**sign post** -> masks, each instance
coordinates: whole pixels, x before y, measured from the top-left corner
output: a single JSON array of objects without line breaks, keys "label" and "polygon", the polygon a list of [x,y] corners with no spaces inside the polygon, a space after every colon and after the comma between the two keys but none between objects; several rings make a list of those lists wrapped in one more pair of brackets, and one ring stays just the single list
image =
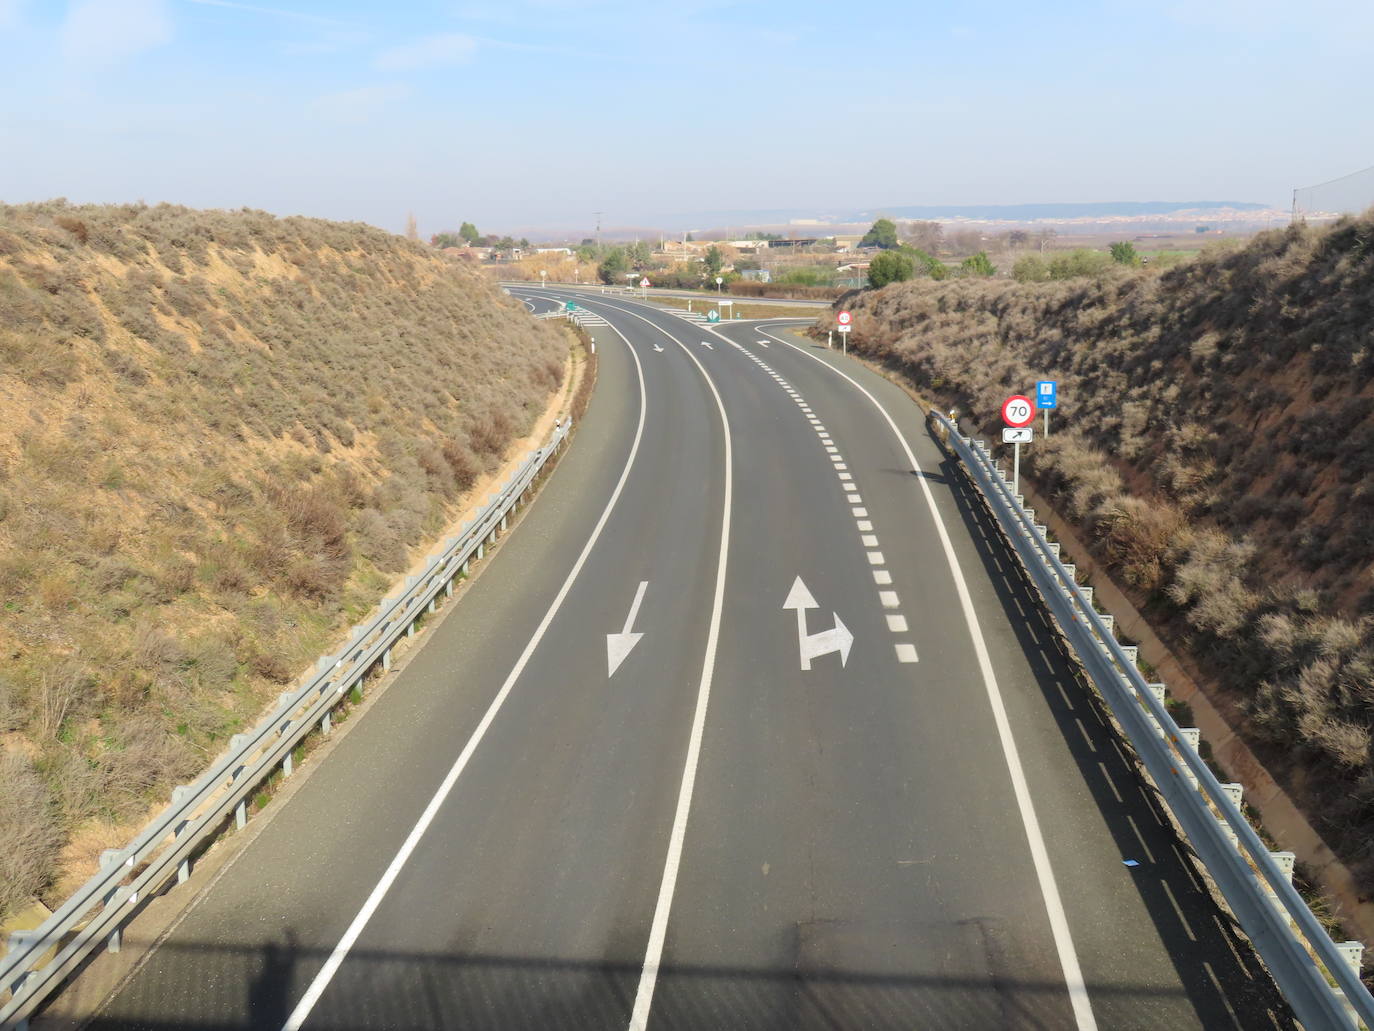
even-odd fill
[{"label": "sign post", "polygon": [[1057,407],[1057,381],[1037,381],[1036,388],[1036,406],[1044,412],[1044,436],[1049,437],[1049,411]]},{"label": "sign post", "polygon": [[843,353],[847,355],[847,336],[851,329],[852,316],[849,311],[843,310],[837,314],[838,331],[841,335]]},{"label": "sign post", "polygon": [[1019,494],[1019,467],[1020,447],[1023,440],[1022,434],[1025,433],[1024,442],[1029,442],[1031,434],[1029,427],[1034,418],[1035,407],[1031,400],[1023,395],[1012,395],[1005,400],[1001,410],[1002,418],[1008,429],[1004,431],[1004,442],[1012,442],[1014,450],[1013,481],[1013,494]]}]

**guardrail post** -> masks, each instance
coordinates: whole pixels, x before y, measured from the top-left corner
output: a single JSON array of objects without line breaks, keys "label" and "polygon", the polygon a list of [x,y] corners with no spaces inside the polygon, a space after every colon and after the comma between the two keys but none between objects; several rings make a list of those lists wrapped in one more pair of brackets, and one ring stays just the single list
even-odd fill
[{"label": "guardrail post", "polygon": [[391,658],[391,650],[389,647],[384,650],[382,657],[382,665],[384,671],[390,671],[392,663]]},{"label": "guardrail post", "polygon": [[[114,866],[119,865],[117,861],[121,853],[120,849],[109,849],[102,851],[99,861],[100,870],[108,870]],[[119,953],[122,942],[122,927],[117,923],[108,936],[106,942],[106,950],[112,953]],[[103,899],[104,908],[109,909],[123,903],[120,897],[120,887],[116,886],[107,893]]]},{"label": "guardrail post", "polygon": [[294,771],[294,760],[292,751],[288,751],[285,755],[282,762],[283,777],[290,777]]},{"label": "guardrail post", "polygon": [[1047,542],[1047,546],[1049,550],[1054,556],[1055,558],[1059,558],[1061,553],[1061,546],[1059,542]]},{"label": "guardrail post", "polygon": [[[242,830],[246,824],[246,808],[247,802],[245,798],[235,806],[235,825],[237,830]],[[231,737],[230,747],[233,752],[238,753],[246,746],[248,739],[248,734],[236,734]],[[230,779],[231,785],[238,780],[245,767],[241,765],[232,771]]]},{"label": "guardrail post", "polygon": [[[177,885],[183,884],[189,879],[191,868],[189,857],[184,859],[179,863],[177,873]],[[180,803],[191,792],[191,785],[182,785],[173,789],[172,796],[173,805]],[[190,820],[183,820],[174,828],[174,838],[180,839]]]},{"label": "guardrail post", "polygon": [[[485,541],[480,541],[478,544],[475,558],[480,561],[484,557],[485,545]],[[466,569],[466,562],[465,567]]]},{"label": "guardrail post", "polygon": [[450,576],[445,583],[445,593],[446,597],[451,598],[453,594],[454,586],[453,588],[454,578]]},{"label": "guardrail post", "polygon": [[[41,937],[37,931],[30,931],[22,930],[9,932],[7,951],[11,952],[32,947],[40,943]],[[12,995],[17,996],[30,980],[37,977],[37,971],[23,971],[9,985]],[[27,1031],[28,1023],[26,1018],[20,1021],[17,1026],[17,1031]]]},{"label": "guardrail post", "polygon": [[332,728],[331,713],[327,711],[321,716],[320,727],[320,731],[322,735],[330,735]]},{"label": "guardrail post", "polygon": [[1236,783],[1223,783],[1221,786],[1228,799],[1239,811],[1241,808],[1243,796],[1243,785]]}]

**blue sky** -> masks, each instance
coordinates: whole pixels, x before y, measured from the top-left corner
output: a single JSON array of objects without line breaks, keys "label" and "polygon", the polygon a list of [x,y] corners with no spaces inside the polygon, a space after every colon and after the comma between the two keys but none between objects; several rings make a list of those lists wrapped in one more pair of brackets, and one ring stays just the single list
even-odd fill
[{"label": "blue sky", "polygon": [[594,210],[612,224],[652,225],[670,213],[771,208],[872,209],[886,205],[1232,198],[1286,205],[1290,190],[1374,164],[1374,5],[1360,0],[1260,0],[866,3],[693,0],[499,0],[363,3],[352,0],[0,0],[0,200],[169,201],[201,207],[252,207],[400,227],[411,210],[426,233],[469,219],[486,231],[544,224],[589,225]]}]

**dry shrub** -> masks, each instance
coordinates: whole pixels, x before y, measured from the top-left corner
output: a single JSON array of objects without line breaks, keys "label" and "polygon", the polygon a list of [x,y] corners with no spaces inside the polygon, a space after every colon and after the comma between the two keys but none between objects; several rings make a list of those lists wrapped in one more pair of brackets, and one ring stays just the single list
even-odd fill
[{"label": "dry shrub", "polygon": [[469,449],[453,438],[446,438],[441,445],[441,452],[451,471],[455,485],[460,490],[465,490],[471,487],[481,473],[480,464]]},{"label": "dry shrub", "polygon": [[27,759],[12,753],[0,753],[0,919],[26,904],[49,882],[63,837],[53,814],[50,800],[41,778]]},{"label": "dry shrub", "polygon": [[511,441],[514,435],[514,425],[512,420],[502,409],[491,409],[472,420],[468,427],[468,435],[473,447],[479,454],[490,457],[498,456]]},{"label": "dry shrub", "polygon": [[1183,514],[1167,503],[1128,496],[1119,496],[1103,503],[1095,519],[1095,527],[1105,553],[1127,582],[1145,591],[1152,591],[1161,586],[1165,574],[1167,557],[1186,523]]}]

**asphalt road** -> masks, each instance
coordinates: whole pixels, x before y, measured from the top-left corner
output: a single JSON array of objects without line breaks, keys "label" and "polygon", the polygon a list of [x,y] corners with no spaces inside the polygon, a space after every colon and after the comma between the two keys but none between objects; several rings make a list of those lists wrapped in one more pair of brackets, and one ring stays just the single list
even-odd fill
[{"label": "asphalt road", "polygon": [[[901,391],[846,359],[775,329],[734,322],[716,332],[628,299],[578,297],[598,317],[599,388],[570,451],[527,516],[387,691],[96,1016],[92,1027],[852,1028],[1253,1028],[1293,1026],[1259,965],[1197,880],[1181,846],[1066,658],[979,504],[925,432],[921,414]],[[561,292],[511,288],[545,311]]]}]

